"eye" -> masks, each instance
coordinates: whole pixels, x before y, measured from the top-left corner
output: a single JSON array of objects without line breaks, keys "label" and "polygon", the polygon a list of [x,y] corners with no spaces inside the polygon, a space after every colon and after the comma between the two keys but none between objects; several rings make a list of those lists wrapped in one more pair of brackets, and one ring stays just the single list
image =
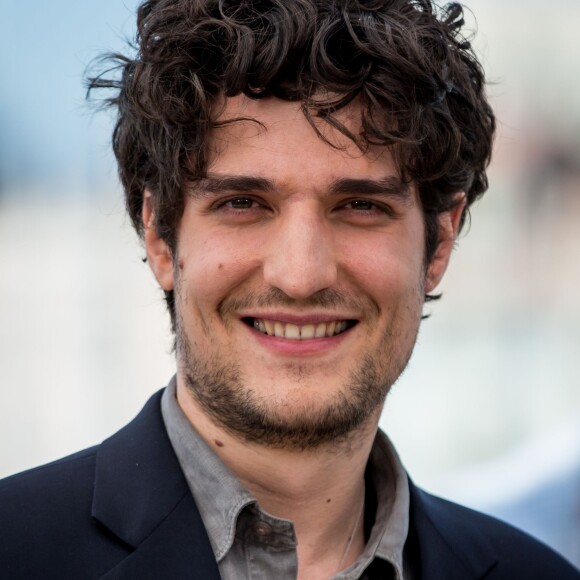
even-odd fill
[{"label": "eye", "polygon": [[221,207],[225,206],[237,210],[251,209],[254,205],[256,203],[253,199],[245,197],[239,197],[237,198],[231,199],[225,202]]},{"label": "eye", "polygon": [[219,210],[223,212],[240,213],[257,210],[261,208],[262,204],[253,198],[245,196],[238,196],[236,197],[228,198],[220,200],[213,206],[215,210]]},{"label": "eye", "polygon": [[367,200],[355,200],[344,206],[346,207],[350,206],[350,208],[355,210],[362,211],[369,211],[373,210],[378,209],[376,205],[372,202]]},{"label": "eye", "polygon": [[241,221],[255,220],[269,214],[269,206],[263,201],[252,196],[239,195],[232,197],[226,197],[217,201],[211,206],[210,211],[215,214],[226,220],[231,219],[237,222]]},{"label": "eye", "polygon": [[345,221],[368,226],[374,224],[378,225],[381,224],[386,225],[393,219],[400,217],[397,211],[389,204],[383,201],[378,201],[361,198],[345,199],[337,209],[339,214]]},{"label": "eye", "polygon": [[383,214],[391,215],[393,212],[390,207],[382,203],[376,203],[376,202],[364,199],[353,199],[342,205],[342,210],[351,211],[355,213],[364,215],[369,214]]}]

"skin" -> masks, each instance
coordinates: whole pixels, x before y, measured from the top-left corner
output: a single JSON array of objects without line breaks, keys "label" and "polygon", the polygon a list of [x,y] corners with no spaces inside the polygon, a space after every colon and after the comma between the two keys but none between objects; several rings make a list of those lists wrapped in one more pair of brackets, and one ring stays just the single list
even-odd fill
[{"label": "skin", "polygon": [[[222,118],[251,117],[263,125],[242,121],[214,130],[208,174],[213,180],[192,188],[179,227],[176,257],[152,227],[154,208],[146,191],[143,215],[148,261],[162,289],[175,290],[178,321],[177,360],[177,400],[191,423],[270,514],[293,520],[298,540],[299,578],[328,578],[336,572],[361,507],[364,471],[386,394],[406,365],[412,351],[420,322],[424,293],[435,289],[447,266],[464,204],[440,216],[440,243],[429,265],[424,260],[424,222],[415,186],[403,187],[388,150],[371,149],[364,154],[351,141],[321,121],[320,128],[337,149],[320,140],[299,109],[299,105],[272,99],[252,101],[242,96],[226,100]],[[348,320],[355,324],[339,336],[298,341],[264,335],[245,323],[256,318],[303,324],[332,320]],[[215,181],[234,176],[267,179],[268,188],[253,186],[242,191]],[[365,547],[361,520],[341,568],[353,563]],[[240,401],[249,402],[267,427],[260,432],[250,418],[228,411],[240,409]],[[355,104],[336,115],[356,134],[358,111]],[[347,187],[337,188],[337,180],[368,180],[390,186],[374,192],[351,181]],[[344,415],[356,417],[349,424]]]}]

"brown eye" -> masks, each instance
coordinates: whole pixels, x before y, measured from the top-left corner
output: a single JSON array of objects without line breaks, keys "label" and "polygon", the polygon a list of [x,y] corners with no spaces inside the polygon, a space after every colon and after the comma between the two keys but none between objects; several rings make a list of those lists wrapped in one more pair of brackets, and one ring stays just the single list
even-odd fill
[{"label": "brown eye", "polygon": [[355,200],[350,203],[352,209],[364,211],[369,211],[376,208],[375,204],[369,201],[363,200]]},{"label": "brown eye", "polygon": [[234,209],[249,209],[253,206],[254,200],[247,198],[236,198],[226,202]]}]

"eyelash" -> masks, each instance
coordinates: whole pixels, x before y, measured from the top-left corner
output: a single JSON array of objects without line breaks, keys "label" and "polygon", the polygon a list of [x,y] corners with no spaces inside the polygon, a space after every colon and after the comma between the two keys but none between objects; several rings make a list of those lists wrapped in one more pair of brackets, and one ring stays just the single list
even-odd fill
[{"label": "eyelash", "polygon": [[236,208],[229,204],[242,201],[243,202],[248,202],[259,206],[264,207],[261,203],[249,196],[239,196],[223,200],[222,200],[215,204],[214,209],[219,210],[224,210],[229,212],[238,214],[240,213],[244,213],[253,209],[256,209],[254,205],[250,207],[242,208]]},{"label": "eyelash", "polygon": [[[385,216],[392,219],[396,219],[400,214],[389,205],[382,203],[378,203],[371,200],[364,199],[357,199],[349,200],[338,208],[353,212],[360,217],[368,217],[370,218],[378,216]],[[370,206],[366,209],[356,209],[354,204],[362,204]]]},{"label": "eyelash", "polygon": [[[356,199],[350,201],[340,207],[346,208],[347,206],[351,206],[350,210],[351,209],[355,210],[362,213],[366,213],[377,210],[383,212],[389,209],[384,206],[368,200],[362,199]],[[358,209],[354,206],[357,204],[361,204],[366,205],[371,207],[363,209],[359,207]]]}]

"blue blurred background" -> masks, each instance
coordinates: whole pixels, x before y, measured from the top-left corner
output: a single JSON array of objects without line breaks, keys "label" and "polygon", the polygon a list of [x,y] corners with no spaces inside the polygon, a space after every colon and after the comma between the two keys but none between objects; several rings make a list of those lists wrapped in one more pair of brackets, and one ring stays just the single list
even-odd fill
[{"label": "blue blurred background", "polygon": [[[427,308],[433,316],[424,323],[411,365],[391,393],[381,423],[394,440],[413,479],[434,492],[506,518],[548,542],[580,566],[580,313],[577,290],[580,284],[580,40],[580,4],[575,0],[555,0],[550,4],[536,0],[470,0],[467,22],[477,32],[475,43],[491,82],[489,92],[500,119],[490,190],[474,210],[471,231],[462,237],[443,287],[444,300]],[[0,477],[98,442],[135,415],[148,394],[164,384],[172,374],[171,337],[161,295],[142,260],[143,252],[127,221],[109,143],[113,120],[108,113],[92,114],[84,99],[83,71],[101,51],[121,49],[134,32],[135,1],[2,0],[3,31],[0,39],[0,383],[3,392],[0,410]]]}]

